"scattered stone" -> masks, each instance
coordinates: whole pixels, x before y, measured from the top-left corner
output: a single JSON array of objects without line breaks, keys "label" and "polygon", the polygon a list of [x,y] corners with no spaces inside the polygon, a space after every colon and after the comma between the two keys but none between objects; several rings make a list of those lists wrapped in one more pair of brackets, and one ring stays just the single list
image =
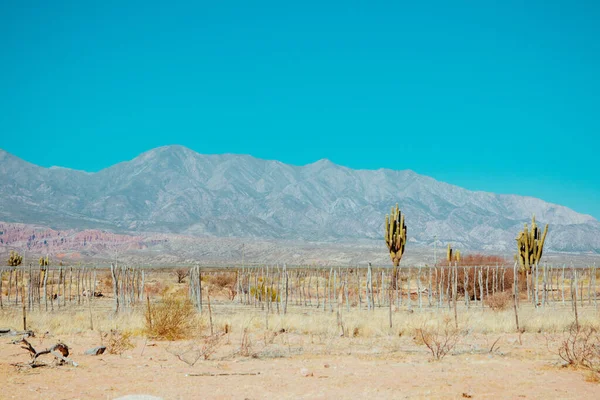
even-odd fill
[{"label": "scattered stone", "polygon": [[307,368],[303,368],[300,370],[300,374],[304,377],[310,377],[314,376],[313,372],[307,369]]},{"label": "scattered stone", "polygon": [[86,350],[84,354],[87,355],[93,355],[95,356],[100,355],[104,353],[106,349],[106,346],[99,346],[94,348]]}]

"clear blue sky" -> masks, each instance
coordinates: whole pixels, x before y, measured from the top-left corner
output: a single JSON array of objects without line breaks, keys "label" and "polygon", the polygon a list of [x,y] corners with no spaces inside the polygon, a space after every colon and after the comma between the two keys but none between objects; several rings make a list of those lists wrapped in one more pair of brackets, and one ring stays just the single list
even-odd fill
[{"label": "clear blue sky", "polygon": [[181,144],[202,153],[242,153],[301,165],[325,158],[349,167],[407,169],[471,189],[528,195],[559,203],[600,219],[600,3],[593,1],[350,1],[238,1],[182,2],[131,1],[4,1],[0,5],[0,148],[42,166],[56,165],[95,171],[160,145]]}]

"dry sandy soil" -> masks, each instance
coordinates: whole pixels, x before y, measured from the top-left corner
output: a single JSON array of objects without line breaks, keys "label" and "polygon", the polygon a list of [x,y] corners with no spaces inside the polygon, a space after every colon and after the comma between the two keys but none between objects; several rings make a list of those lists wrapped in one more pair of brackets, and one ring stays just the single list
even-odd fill
[{"label": "dry sandy soil", "polygon": [[[10,364],[29,361],[29,355],[7,337],[0,338],[0,399],[110,399],[129,394],[149,394],[168,399],[192,399],[196,398],[229,399],[296,398],[308,399],[375,398],[463,398],[600,399],[600,384],[591,381],[585,372],[561,367],[559,358],[548,350],[545,336],[538,334],[524,334],[520,345],[516,334],[471,336],[459,344],[454,352],[440,361],[432,361],[427,348],[417,343],[413,337],[385,338],[324,338],[320,336],[285,333],[273,336],[272,332],[253,335],[251,351],[256,357],[243,357],[238,354],[240,339],[238,334],[224,335],[216,351],[208,360],[201,359],[191,366],[177,358],[177,354],[184,358],[194,355],[188,350],[203,342],[172,342],[150,341],[140,337],[134,338],[135,348],[118,355],[86,356],[83,351],[99,344],[99,334],[90,331],[78,334],[30,338],[32,345],[39,350],[62,340],[71,347],[71,357],[80,364],[76,367],[64,365],[31,369],[20,369]],[[491,344],[500,337],[493,353],[489,352]],[[41,356],[44,361],[50,362],[53,356]]]}]

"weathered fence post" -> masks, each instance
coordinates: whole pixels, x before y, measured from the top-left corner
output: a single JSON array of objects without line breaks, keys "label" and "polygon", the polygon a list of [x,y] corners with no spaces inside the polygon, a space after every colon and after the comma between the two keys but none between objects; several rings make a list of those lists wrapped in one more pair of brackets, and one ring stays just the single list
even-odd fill
[{"label": "weathered fence post", "polygon": [[288,292],[289,288],[288,287],[289,279],[287,269],[285,262],[283,266],[283,270],[285,281],[285,294],[284,311],[284,315],[288,314],[287,313],[288,299]]},{"label": "weathered fence post", "polygon": [[112,281],[114,300],[114,312],[117,313],[119,312],[119,283],[116,268],[115,266],[112,262],[111,265],[110,269]]},{"label": "weathered fence post", "polygon": [[0,309],[3,309],[3,299],[2,301],[3,291],[2,287],[3,281],[4,269],[1,269],[0,267]]},{"label": "weathered fence post", "polygon": [[518,316],[518,295],[519,297],[518,283],[517,266],[518,262],[516,261],[515,261],[513,269],[513,305],[515,314],[516,328],[517,332],[521,332],[520,331]]}]

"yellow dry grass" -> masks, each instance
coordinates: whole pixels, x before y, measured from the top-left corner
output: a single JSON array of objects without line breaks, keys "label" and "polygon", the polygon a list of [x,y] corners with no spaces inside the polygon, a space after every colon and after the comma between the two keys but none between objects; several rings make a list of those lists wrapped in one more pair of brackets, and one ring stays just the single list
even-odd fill
[{"label": "yellow dry grass", "polygon": [[[369,338],[410,335],[425,325],[435,325],[447,318],[454,318],[453,312],[447,309],[400,310],[393,313],[393,328],[389,327],[389,310],[384,308],[371,311],[354,309],[349,312],[342,308],[338,319],[337,312],[313,309],[289,307],[287,315],[272,313],[267,317],[262,309],[225,303],[213,305],[213,323],[215,331],[229,331],[233,333],[240,333],[245,329],[252,333],[266,330],[268,321],[268,330],[275,331],[282,330],[307,335],[341,336],[343,327],[345,335]],[[72,334],[90,330],[90,314],[87,308],[57,310],[53,312],[35,311],[27,314],[28,328],[40,333],[49,332],[57,334]],[[520,327],[526,332],[535,333],[563,333],[575,319],[570,306],[536,308],[528,305],[520,307],[519,314]],[[516,332],[514,311],[510,309],[498,311],[488,309],[458,309],[458,324],[461,329],[480,334],[499,334]],[[94,330],[107,332],[113,329],[129,331],[138,336],[146,336],[146,308],[141,306],[115,314],[107,307],[91,308]],[[0,327],[22,328],[22,314],[20,309],[13,308],[0,311]],[[188,337],[193,337],[205,333],[209,326],[207,306],[203,314],[196,317],[186,328]],[[598,312],[594,307],[584,307],[579,309],[579,317],[580,323],[600,328],[600,320]]]}]

